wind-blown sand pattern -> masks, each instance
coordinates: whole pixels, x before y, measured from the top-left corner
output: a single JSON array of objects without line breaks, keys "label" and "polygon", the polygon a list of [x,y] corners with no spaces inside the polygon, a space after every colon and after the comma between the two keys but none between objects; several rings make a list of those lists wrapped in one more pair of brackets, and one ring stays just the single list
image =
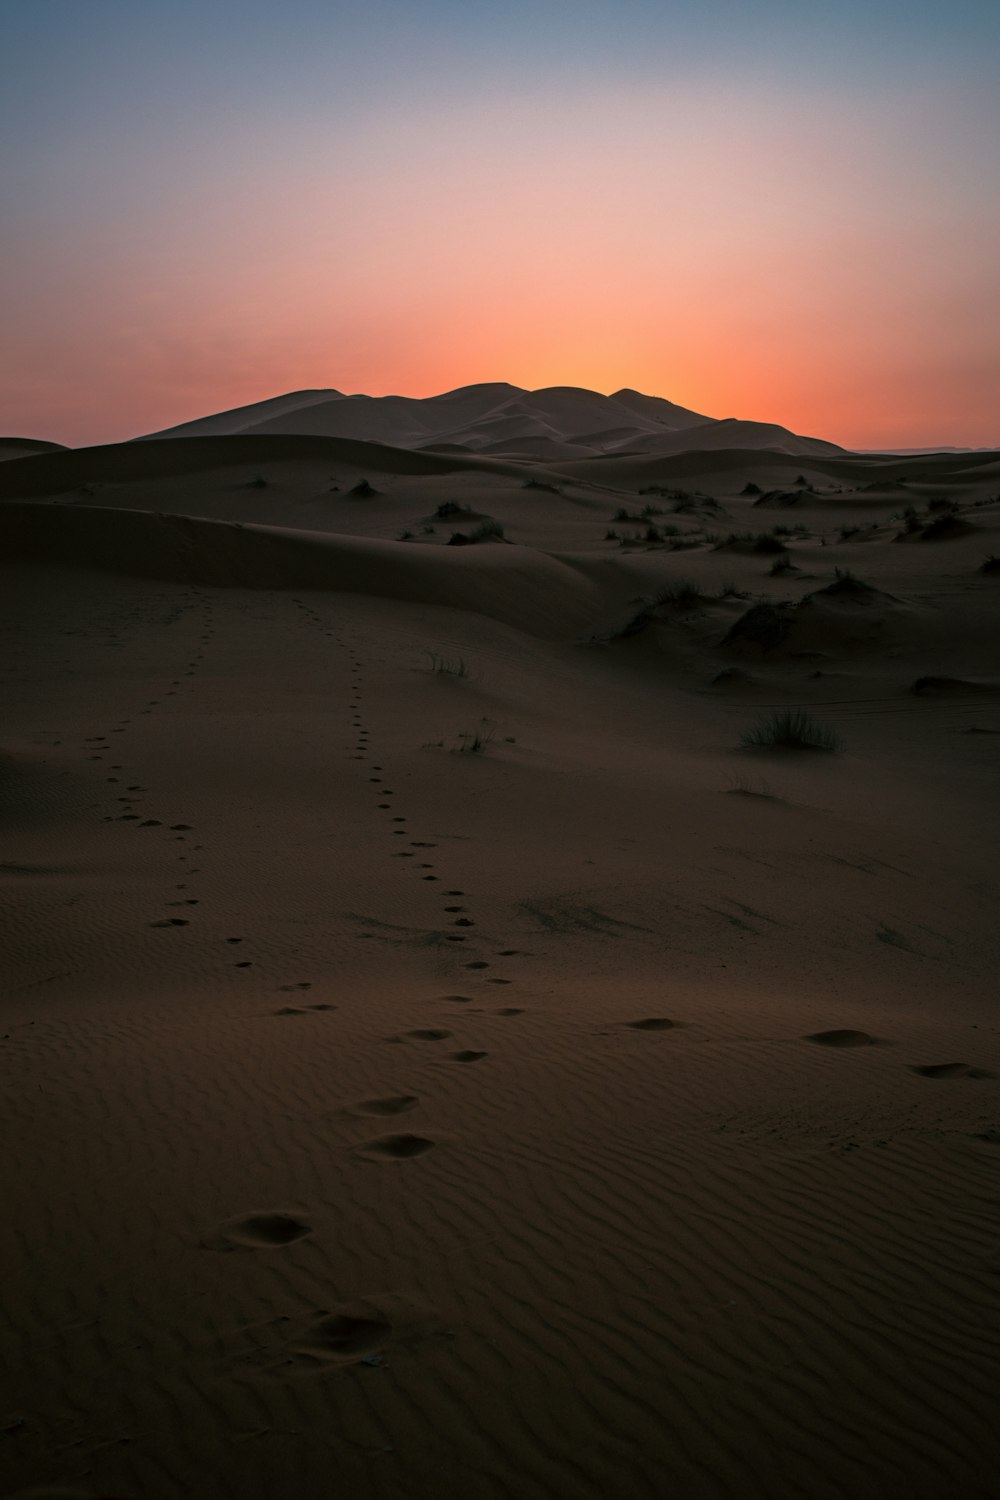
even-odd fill
[{"label": "wind-blown sand pattern", "polygon": [[[896,458],[743,449],[538,459],[418,452],[338,437],[225,433],[15,457],[0,466],[3,598],[2,1111],[5,1146],[3,1493],[130,1497],[663,1497],[984,1497],[996,1495],[1000,1128],[996,846],[1000,685],[997,639],[1000,455],[985,453]],[[800,709],[840,736],[841,750],[740,749],[741,737],[763,714]],[[488,519],[505,538],[446,546]],[[582,447],[563,400],[555,435]]]}]

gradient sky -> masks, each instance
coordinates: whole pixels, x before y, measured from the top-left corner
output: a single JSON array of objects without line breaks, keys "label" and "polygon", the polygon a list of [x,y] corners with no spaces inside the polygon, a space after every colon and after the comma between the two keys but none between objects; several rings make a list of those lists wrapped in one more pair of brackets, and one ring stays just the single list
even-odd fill
[{"label": "gradient sky", "polygon": [[478,381],[640,388],[712,415],[771,420],[852,446],[1000,445],[1000,0],[470,0],[1,0],[0,223],[4,304],[0,431],[81,444],[115,440],[305,386],[421,396]]}]

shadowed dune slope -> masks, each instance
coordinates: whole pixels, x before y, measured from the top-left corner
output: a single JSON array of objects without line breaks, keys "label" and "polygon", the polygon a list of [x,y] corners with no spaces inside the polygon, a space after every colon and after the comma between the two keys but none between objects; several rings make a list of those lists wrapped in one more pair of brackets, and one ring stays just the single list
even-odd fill
[{"label": "shadowed dune slope", "polygon": [[250,471],[268,463],[295,461],[350,464],[388,473],[418,475],[441,475],[486,466],[494,472],[509,472],[512,466],[484,461],[471,454],[458,457],[426,453],[345,439],[291,435],[263,436],[251,434],[232,436],[153,440],[39,454],[38,458],[14,460],[0,470],[0,498],[26,498],[66,492],[87,483],[123,482],[242,465]]},{"label": "shadowed dune slope", "polygon": [[67,451],[63,445],[53,442],[35,439],[8,436],[0,438],[0,461],[6,461],[53,452]]},{"label": "shadowed dune slope", "polygon": [[305,588],[367,595],[419,603],[446,605],[484,615],[544,637],[569,636],[592,621],[599,594],[592,584],[570,565],[531,549],[495,546],[465,549],[413,548],[401,543],[241,523],[223,523],[203,518],[96,507],[8,503],[0,508],[0,534],[6,559],[82,566],[133,576],[225,587],[274,589]]}]

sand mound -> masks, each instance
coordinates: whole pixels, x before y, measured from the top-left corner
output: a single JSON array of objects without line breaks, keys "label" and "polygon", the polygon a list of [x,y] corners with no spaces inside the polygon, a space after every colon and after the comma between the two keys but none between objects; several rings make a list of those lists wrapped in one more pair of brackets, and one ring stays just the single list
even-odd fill
[{"label": "sand mound", "polygon": [[399,475],[442,475],[456,473],[490,461],[467,456],[460,459],[345,439],[302,436],[267,436],[251,435],[152,440],[40,454],[36,457],[16,459],[0,467],[0,499],[31,498],[72,492],[87,484],[121,483],[241,466],[252,472],[272,463],[309,462],[332,466],[338,464]]},{"label": "sand mound", "polygon": [[61,451],[67,451],[63,445],[57,443],[33,439],[13,437],[0,437],[0,461],[4,461]]},{"label": "sand mound", "polygon": [[0,531],[8,557],[101,569],[129,575],[227,587],[332,590],[471,610],[547,637],[573,636],[593,618],[600,595],[576,568],[544,554],[517,547],[415,548],[399,543],[125,510],[12,502],[0,507]]}]

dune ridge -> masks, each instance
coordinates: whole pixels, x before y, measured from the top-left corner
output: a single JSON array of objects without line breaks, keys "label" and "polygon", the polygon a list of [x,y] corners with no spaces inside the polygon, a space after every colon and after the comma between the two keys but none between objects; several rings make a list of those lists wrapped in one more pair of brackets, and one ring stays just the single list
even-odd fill
[{"label": "dune ridge", "polygon": [[409,449],[444,444],[497,455],[525,456],[541,460],[615,452],[649,452],[733,447],[764,448],[798,454],[832,454],[841,451],[835,444],[795,434],[777,425],[728,418],[720,421],[627,388],[608,396],[578,387],[554,387],[531,391],[505,384],[486,383],[427,398],[351,396],[336,392],[299,392],[182,425],[140,439],[183,438],[206,432],[322,435],[381,442]]}]

